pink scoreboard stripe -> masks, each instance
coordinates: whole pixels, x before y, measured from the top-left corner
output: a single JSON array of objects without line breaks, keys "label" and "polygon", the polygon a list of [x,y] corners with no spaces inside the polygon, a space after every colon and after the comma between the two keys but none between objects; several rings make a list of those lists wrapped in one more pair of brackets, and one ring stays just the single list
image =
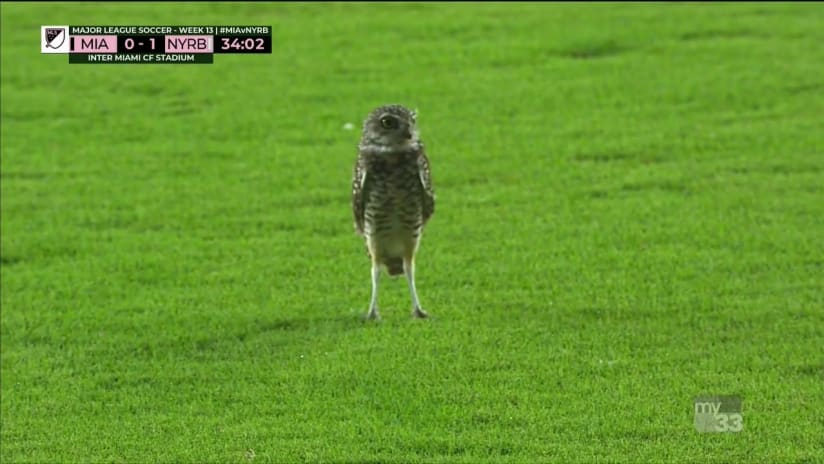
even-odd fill
[{"label": "pink scoreboard stripe", "polygon": [[69,52],[74,53],[117,53],[117,35],[72,35],[70,40],[74,43],[74,48]]},{"label": "pink scoreboard stripe", "polygon": [[73,49],[69,51],[72,53],[117,53],[117,35],[71,35],[70,39],[73,43]]},{"label": "pink scoreboard stripe", "polygon": [[213,35],[166,35],[164,39],[166,53],[213,53],[214,50]]}]

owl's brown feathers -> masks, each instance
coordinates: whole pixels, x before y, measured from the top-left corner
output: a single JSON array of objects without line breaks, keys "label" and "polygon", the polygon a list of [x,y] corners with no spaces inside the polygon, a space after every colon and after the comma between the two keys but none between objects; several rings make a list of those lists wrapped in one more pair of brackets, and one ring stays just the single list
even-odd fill
[{"label": "owl's brown feathers", "polygon": [[[358,234],[364,235],[365,210],[366,204],[365,199],[371,183],[366,183],[369,161],[368,156],[359,155],[354,166],[352,186],[352,206],[355,223],[355,229]],[[413,157],[416,162],[418,174],[422,188],[421,202],[422,208],[421,213],[422,225],[425,225],[434,213],[435,207],[435,197],[431,177],[430,163],[421,144],[419,150],[406,154],[405,157]],[[382,170],[391,169],[379,161],[372,160],[372,164],[377,176],[383,176]],[[409,160],[404,160],[405,164]]]}]

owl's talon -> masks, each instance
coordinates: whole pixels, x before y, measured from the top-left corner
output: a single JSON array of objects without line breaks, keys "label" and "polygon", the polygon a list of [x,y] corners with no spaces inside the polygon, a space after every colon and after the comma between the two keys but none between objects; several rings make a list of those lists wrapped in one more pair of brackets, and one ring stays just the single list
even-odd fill
[{"label": "owl's talon", "polygon": [[412,313],[413,317],[420,319],[424,319],[429,317],[428,313],[419,307],[414,309]]}]

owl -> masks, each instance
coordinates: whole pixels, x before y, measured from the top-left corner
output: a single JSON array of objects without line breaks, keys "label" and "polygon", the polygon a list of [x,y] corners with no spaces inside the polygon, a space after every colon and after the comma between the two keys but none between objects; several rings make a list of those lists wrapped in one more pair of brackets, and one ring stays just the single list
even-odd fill
[{"label": "owl", "polygon": [[352,207],[356,232],[363,237],[371,260],[371,299],[366,319],[380,319],[378,308],[378,286],[381,270],[385,269],[390,277],[405,275],[411,298],[413,317],[424,318],[429,316],[421,307],[415,284],[415,257],[419,247],[424,227],[434,213],[435,199],[428,160],[418,133],[416,112],[399,105],[385,105],[372,110],[364,121],[352,180]]}]

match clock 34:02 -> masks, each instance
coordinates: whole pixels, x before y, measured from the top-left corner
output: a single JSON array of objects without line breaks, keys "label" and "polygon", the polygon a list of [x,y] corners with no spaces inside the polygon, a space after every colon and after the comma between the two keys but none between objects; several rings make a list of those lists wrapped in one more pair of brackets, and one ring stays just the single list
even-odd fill
[{"label": "match clock 34:02", "polygon": [[214,38],[214,53],[272,53],[272,41],[271,36],[224,36],[216,35]]}]

